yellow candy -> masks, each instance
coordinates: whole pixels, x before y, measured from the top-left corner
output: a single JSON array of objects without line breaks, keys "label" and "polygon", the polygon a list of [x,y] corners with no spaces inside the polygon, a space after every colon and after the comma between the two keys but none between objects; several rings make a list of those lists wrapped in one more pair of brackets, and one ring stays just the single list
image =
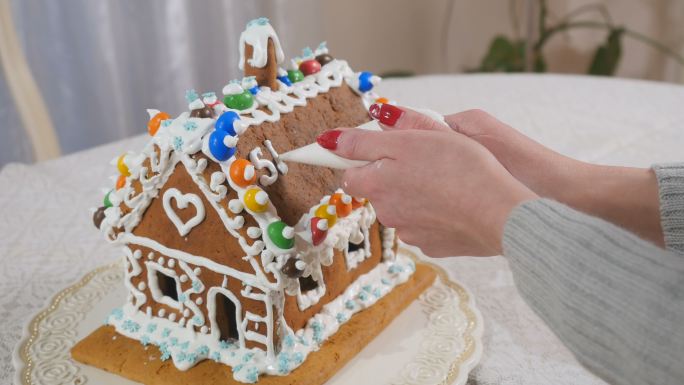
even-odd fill
[{"label": "yellow candy", "polygon": [[333,227],[336,222],[337,218],[336,211],[336,206],[332,205],[325,204],[318,207],[315,212],[315,216],[323,219],[327,219],[328,223],[328,228]]},{"label": "yellow candy", "polygon": [[125,163],[124,161],[125,157],[125,154],[119,157],[117,163],[117,167],[121,175],[127,176],[127,177],[131,175],[128,167]]},{"label": "yellow candy", "polygon": [[267,193],[257,188],[253,188],[246,191],[243,198],[245,206],[251,211],[258,213],[266,211],[268,207],[268,201],[269,201]]}]

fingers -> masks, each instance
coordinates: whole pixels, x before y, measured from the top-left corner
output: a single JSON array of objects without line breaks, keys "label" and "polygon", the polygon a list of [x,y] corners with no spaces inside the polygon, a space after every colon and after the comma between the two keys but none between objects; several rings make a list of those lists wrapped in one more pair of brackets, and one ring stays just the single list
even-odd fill
[{"label": "fingers", "polygon": [[417,111],[404,107],[400,107],[385,103],[383,104],[373,104],[369,109],[371,116],[380,122],[385,130],[401,130],[412,129],[425,130],[450,131],[449,127],[441,123],[436,121],[430,117]]},{"label": "fingers", "polygon": [[372,131],[352,128],[342,128],[326,131],[317,137],[318,144],[331,151],[337,155],[347,159],[373,161],[380,159],[387,158],[393,159],[406,145],[406,141],[401,138],[402,137],[395,132]]},{"label": "fingers", "polygon": [[470,137],[481,135],[493,134],[497,131],[499,131],[501,126],[505,126],[504,124],[483,110],[475,109],[464,111],[458,113],[445,116],[445,120],[451,129],[455,131]]},{"label": "fingers", "polygon": [[381,159],[370,163],[362,167],[350,168],[345,171],[342,183],[342,189],[349,195],[371,199],[377,197],[385,186],[381,181],[385,177],[388,170],[388,165],[393,161],[390,159]]}]

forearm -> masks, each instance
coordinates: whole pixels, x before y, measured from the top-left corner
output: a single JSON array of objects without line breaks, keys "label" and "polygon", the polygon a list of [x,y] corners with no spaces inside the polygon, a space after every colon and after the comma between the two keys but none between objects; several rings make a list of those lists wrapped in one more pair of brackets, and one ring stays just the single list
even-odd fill
[{"label": "forearm", "polygon": [[582,363],[610,382],[625,384],[664,384],[684,382],[684,368],[680,363],[684,350],[684,278],[684,258],[673,253],[660,249],[605,221],[583,214],[556,202],[545,200],[538,200],[521,204],[512,213],[506,225],[504,236],[504,255],[508,258],[519,290],[528,303],[575,354]]}]

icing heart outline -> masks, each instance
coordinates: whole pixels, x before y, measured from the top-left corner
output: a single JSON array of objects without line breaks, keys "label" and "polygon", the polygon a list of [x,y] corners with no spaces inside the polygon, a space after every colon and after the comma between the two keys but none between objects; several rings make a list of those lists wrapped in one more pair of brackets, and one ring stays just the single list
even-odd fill
[{"label": "icing heart outline", "polygon": [[[190,193],[186,194],[181,193],[177,188],[170,188],[164,192],[163,199],[163,207],[168,217],[175,226],[182,237],[187,235],[192,229],[204,220],[205,214],[204,206],[200,197],[195,194]],[[190,203],[196,208],[196,214],[186,222],[182,221],[171,205],[171,199],[176,199],[177,205],[179,209],[186,209]]]}]

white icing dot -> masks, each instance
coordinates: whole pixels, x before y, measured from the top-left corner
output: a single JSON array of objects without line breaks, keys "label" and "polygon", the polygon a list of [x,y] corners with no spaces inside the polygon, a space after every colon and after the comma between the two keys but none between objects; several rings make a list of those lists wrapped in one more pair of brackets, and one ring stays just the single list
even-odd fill
[{"label": "white icing dot", "polygon": [[222,288],[226,288],[228,283],[228,281],[227,276],[224,276],[223,279],[222,284]]},{"label": "white icing dot", "polygon": [[342,194],[342,199],[341,199],[344,204],[351,204],[352,200],[351,196],[346,194],[344,194],[343,196]]},{"label": "white icing dot", "polygon": [[175,321],[176,319],[176,314],[174,313],[170,313],[168,317],[169,320],[171,321]]},{"label": "white icing dot", "polygon": [[250,180],[254,177],[255,173],[255,167],[251,164],[246,167],[245,168],[244,173],[243,175],[245,180]]},{"label": "white icing dot", "polygon": [[336,206],[332,205],[328,205],[327,209],[326,210],[329,215],[335,215],[336,213]]},{"label": "white icing dot", "polygon": [[180,327],[181,326],[184,326],[186,322],[186,319],[185,318],[181,318],[179,322]]},{"label": "white icing dot", "polygon": [[183,282],[187,282],[188,278],[188,276],[184,274],[182,275],[181,275],[179,279],[180,279],[180,282],[185,283]]},{"label": "white icing dot", "polygon": [[234,229],[239,229],[243,227],[244,223],[244,217],[242,216],[236,216],[234,219],[235,225]]},{"label": "white icing dot", "polygon": [[231,199],[228,204],[229,209],[232,213],[237,214],[241,212],[244,208],[243,204],[237,199]]},{"label": "white icing dot", "polygon": [[197,298],[195,302],[196,302],[197,305],[201,305],[203,304],[203,300],[200,296],[199,298]]},{"label": "white icing dot", "polygon": [[208,330],[208,327],[206,326],[202,326],[200,330],[201,333],[203,334],[207,334]]},{"label": "white icing dot", "polygon": [[201,273],[201,269],[198,267],[196,267],[193,271],[193,273],[197,276],[199,276]]},{"label": "white icing dot", "polygon": [[160,265],[164,265],[165,259],[163,257],[159,257],[158,262]]},{"label": "white icing dot", "polygon": [[190,310],[186,308],[183,312],[183,316],[185,317],[189,317],[190,313]]},{"label": "white icing dot", "polygon": [[295,262],[295,267],[299,270],[304,270],[306,266],[306,263],[304,262],[305,261],[299,260]]},{"label": "white icing dot", "polygon": [[166,313],[165,309],[161,308],[163,309],[160,309],[158,312],[158,316],[160,317],[164,317]]},{"label": "white icing dot", "polygon": [[227,135],[226,134],[223,141],[226,146],[230,148],[232,148],[236,146],[238,141],[237,136]]},{"label": "white icing dot", "polygon": [[260,237],[262,233],[262,230],[258,227],[249,227],[247,230],[247,235],[251,238],[255,239]]},{"label": "white icing dot", "polygon": [[140,259],[142,255],[142,252],[139,250],[135,250],[134,254],[133,252],[133,257],[136,259]]},{"label": "white icing dot", "polygon": [[286,226],[283,230],[282,233],[283,237],[287,239],[292,239],[294,236],[294,228],[290,226]]},{"label": "white icing dot", "polygon": [[140,291],[144,291],[145,290],[147,286],[146,286],[145,282],[140,282],[137,287]]},{"label": "white icing dot", "polygon": [[259,191],[255,196],[255,200],[258,204],[263,206],[264,205],[267,203],[269,198],[267,193],[264,191]]},{"label": "white icing dot", "polygon": [[322,219],[318,221],[316,226],[319,230],[324,231],[328,230],[328,220],[326,219]]},{"label": "white icing dot", "polygon": [[168,262],[167,260],[167,265],[171,268],[175,267],[175,259],[169,258]]},{"label": "white icing dot", "polygon": [[147,306],[146,309],[146,315],[149,317],[153,316],[152,315],[152,310],[150,306]]},{"label": "white icing dot", "polygon": [[149,252],[147,256],[148,261],[149,260],[152,260],[154,258],[154,254],[153,252]]}]

